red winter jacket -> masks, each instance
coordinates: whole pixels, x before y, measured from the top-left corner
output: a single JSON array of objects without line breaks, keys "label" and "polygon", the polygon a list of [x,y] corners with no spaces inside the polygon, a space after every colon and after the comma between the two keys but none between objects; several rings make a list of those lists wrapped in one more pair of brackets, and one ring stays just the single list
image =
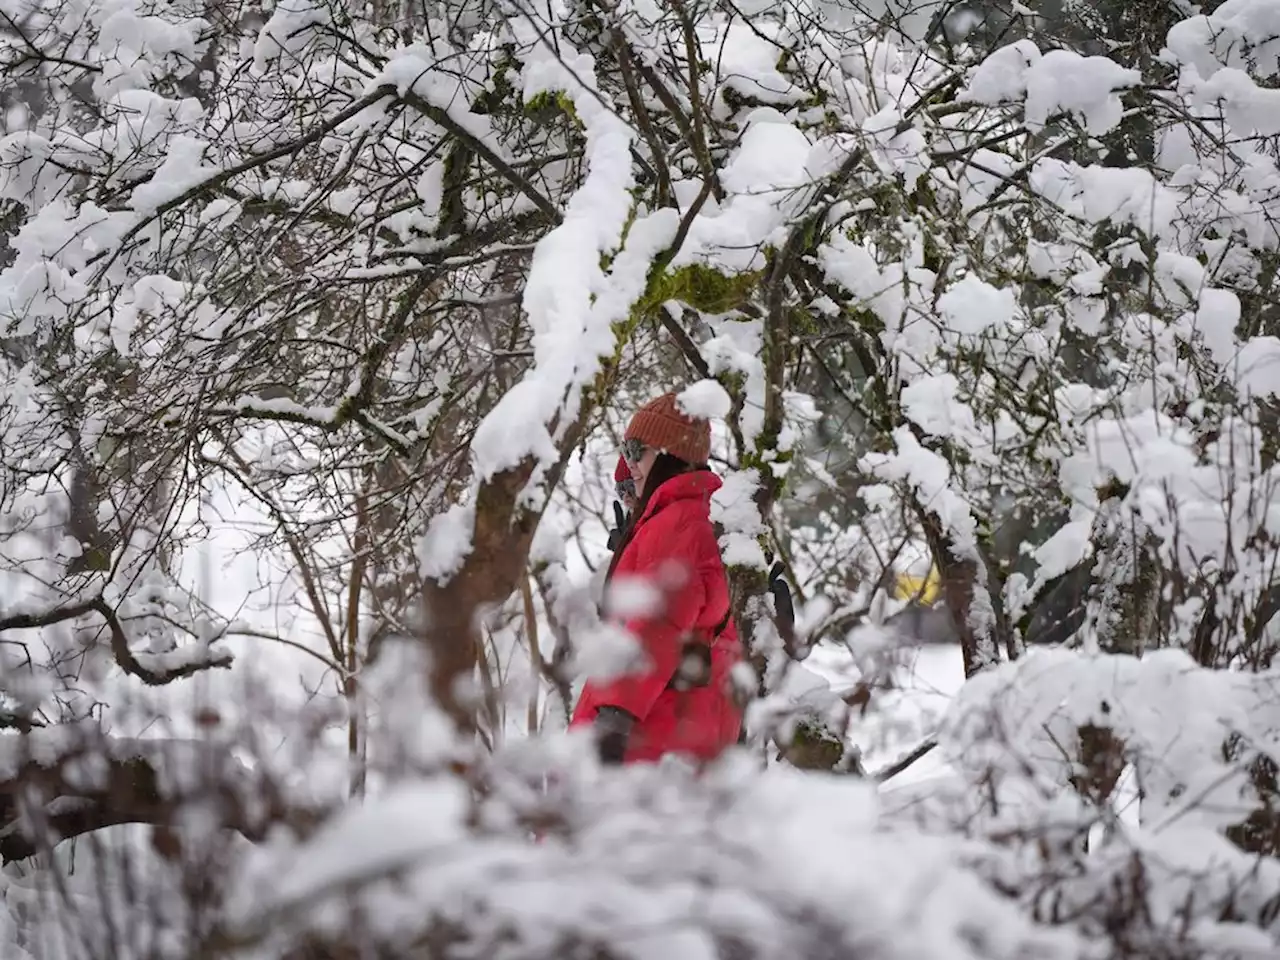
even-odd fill
[{"label": "red winter jacket", "polygon": [[[588,682],[574,712],[570,726],[590,725],[600,707],[615,706],[637,717],[625,758],[626,763],[653,761],[668,753],[682,753],[709,760],[737,741],[742,718],[730,688],[730,670],[741,658],[740,644],[729,611],[728,584],[709,514],[711,496],[721,485],[721,480],[706,470],[682,474],[666,481],[654,492],[614,570],[613,582],[640,577],[661,591],[664,602],[654,611],[626,622],[627,629],[638,638],[647,657],[648,669],[620,676],[608,682]],[[708,685],[678,692],[668,685],[678,668],[683,644],[692,639],[711,645],[711,679]],[[725,622],[718,637],[714,633]]]}]

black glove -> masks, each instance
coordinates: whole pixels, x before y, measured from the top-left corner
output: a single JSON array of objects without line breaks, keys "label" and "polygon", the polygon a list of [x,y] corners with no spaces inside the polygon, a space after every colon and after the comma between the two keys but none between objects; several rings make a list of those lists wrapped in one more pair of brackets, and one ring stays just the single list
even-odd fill
[{"label": "black glove", "polygon": [[788,584],[783,577],[784,567],[783,562],[779,561],[772,565],[768,577],[768,588],[773,597],[775,605],[776,622],[780,632],[794,630],[795,615],[791,592]]},{"label": "black glove", "polygon": [[607,542],[608,549],[612,552],[616,551],[621,541],[626,522],[626,515],[620,502],[615,501],[613,504],[613,510],[615,518],[615,528],[609,531]]},{"label": "black glove", "polygon": [[711,648],[706,642],[690,641],[683,644],[679,666],[669,685],[673,690],[684,691],[709,686],[711,682],[712,660]]},{"label": "black glove", "polygon": [[598,754],[602,765],[618,765],[622,764],[626,751],[631,730],[636,721],[634,716],[618,707],[610,706],[603,706],[598,709],[594,723]]}]

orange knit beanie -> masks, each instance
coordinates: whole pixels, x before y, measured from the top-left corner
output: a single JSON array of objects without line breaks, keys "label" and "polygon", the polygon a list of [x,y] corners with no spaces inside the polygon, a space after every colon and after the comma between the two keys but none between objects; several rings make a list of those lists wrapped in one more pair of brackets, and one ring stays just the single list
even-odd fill
[{"label": "orange knit beanie", "polygon": [[696,466],[706,465],[710,453],[711,439],[710,423],[706,420],[692,417],[679,410],[676,393],[667,393],[645,404],[633,416],[626,430],[624,439],[638,441],[646,446],[660,450]]}]

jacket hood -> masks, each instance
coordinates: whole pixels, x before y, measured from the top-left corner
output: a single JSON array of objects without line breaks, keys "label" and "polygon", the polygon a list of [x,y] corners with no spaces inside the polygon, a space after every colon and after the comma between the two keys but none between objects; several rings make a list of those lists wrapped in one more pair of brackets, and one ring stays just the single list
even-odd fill
[{"label": "jacket hood", "polygon": [[672,477],[655,490],[648,503],[641,519],[646,519],[658,510],[674,502],[685,500],[702,500],[709,506],[712,495],[723,486],[723,481],[715,474],[709,470],[696,470]]}]

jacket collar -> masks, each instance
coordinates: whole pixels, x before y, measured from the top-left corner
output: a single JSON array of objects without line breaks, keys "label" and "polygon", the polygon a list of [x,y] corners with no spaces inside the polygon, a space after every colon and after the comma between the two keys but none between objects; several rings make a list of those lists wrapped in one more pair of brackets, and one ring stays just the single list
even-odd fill
[{"label": "jacket collar", "polygon": [[640,518],[642,522],[667,505],[682,500],[701,500],[709,505],[711,497],[722,485],[722,480],[710,470],[697,470],[672,477],[656,489],[649,500],[644,513]]}]

